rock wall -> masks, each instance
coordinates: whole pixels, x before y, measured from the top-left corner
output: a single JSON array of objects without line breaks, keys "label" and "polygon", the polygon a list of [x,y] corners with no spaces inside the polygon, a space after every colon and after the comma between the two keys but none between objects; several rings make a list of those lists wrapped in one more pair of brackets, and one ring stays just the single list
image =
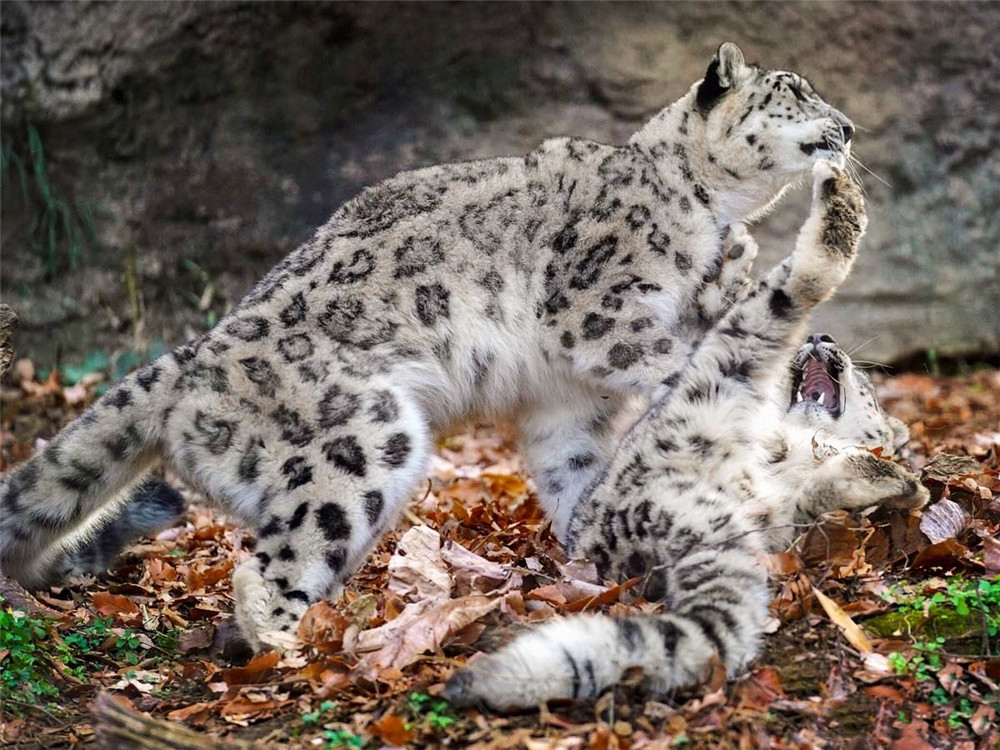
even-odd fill
[{"label": "rock wall", "polygon": [[[1000,351],[1000,49],[1000,5],[989,3],[694,3],[632,4],[52,3],[5,2],[2,15],[2,131],[4,146],[29,161],[28,126],[39,134],[54,194],[96,205],[99,245],[85,251],[74,269],[60,250],[51,281],[42,257],[28,247],[39,205],[8,164],[2,194],[3,297],[21,314],[20,351],[44,364],[91,349],[130,346],[133,335],[176,343],[221,315],[260,275],[358,189],[402,169],[444,161],[526,151],[546,136],[574,134],[610,142],[623,142],[642,120],[688,89],[722,40],[737,40],[752,61],[799,71],[861,126],[855,152],[874,174],[864,177],[871,204],[870,231],[854,276],[817,323],[870,359],[889,361],[931,348],[943,354],[990,355]],[[768,263],[788,251],[807,207],[805,191],[797,192],[757,230]]]}]

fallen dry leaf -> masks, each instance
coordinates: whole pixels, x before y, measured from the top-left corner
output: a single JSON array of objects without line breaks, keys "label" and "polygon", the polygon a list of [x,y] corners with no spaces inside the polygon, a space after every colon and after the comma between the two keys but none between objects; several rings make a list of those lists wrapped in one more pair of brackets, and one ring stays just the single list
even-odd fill
[{"label": "fallen dry leaf", "polygon": [[397,548],[388,565],[388,590],[414,601],[431,600],[438,601],[447,600],[450,596],[452,581],[441,554],[440,534],[427,526],[415,526],[407,531],[397,544]]},{"label": "fallen dry leaf", "polygon": [[390,668],[400,669],[413,663],[422,654],[439,649],[449,637],[498,607],[503,598],[474,595],[437,604],[427,601],[408,605],[402,614],[382,627],[360,633],[356,647],[359,652],[373,651],[363,657],[359,666],[360,672],[371,679],[376,679],[382,670]]},{"label": "fallen dry leaf", "polygon": [[967,526],[971,518],[970,514],[959,505],[950,499],[943,499],[924,510],[923,516],[920,522],[920,530],[935,544],[951,538],[958,537]]},{"label": "fallen dry leaf", "polygon": [[95,610],[103,616],[114,616],[129,624],[137,623],[141,614],[139,607],[132,600],[125,596],[98,591],[92,595],[92,601]]},{"label": "fallen dry leaf", "polygon": [[405,720],[400,716],[393,714],[387,714],[379,720],[370,725],[371,732],[390,745],[403,746],[413,741],[415,734],[407,728]]},{"label": "fallen dry leaf", "polygon": [[268,652],[254,657],[246,666],[227,669],[221,672],[221,678],[228,686],[239,685],[258,684],[263,682],[265,678],[277,664],[280,656],[275,652]]}]

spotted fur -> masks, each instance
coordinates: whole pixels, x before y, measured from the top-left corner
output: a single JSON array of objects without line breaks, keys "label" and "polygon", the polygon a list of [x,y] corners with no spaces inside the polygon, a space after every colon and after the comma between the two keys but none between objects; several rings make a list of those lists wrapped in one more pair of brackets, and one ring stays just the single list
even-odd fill
[{"label": "spotted fur", "polygon": [[[737,303],[701,343],[670,394],[655,404],[631,431],[598,484],[580,504],[568,530],[568,548],[573,555],[593,559],[604,576],[619,579],[641,576],[644,598],[664,605],[659,614],[621,618],[593,615],[557,619],[523,635],[496,653],[470,665],[450,679],[444,695],[457,703],[482,702],[494,707],[530,706],[551,698],[592,698],[621,679],[627,669],[641,666],[651,693],[697,685],[717,656],[732,675],[756,655],[770,598],[759,551],[787,544],[794,527],[832,509],[887,504],[897,507],[920,507],[928,493],[907,470],[866,450],[879,446],[887,455],[908,437],[904,426],[881,413],[868,380],[827,335],[816,335],[792,358],[792,350],[811,309],[835,290],[850,269],[866,222],[859,189],[838,168],[820,164],[816,168],[812,211],[798,238],[794,253]],[[806,364],[836,375],[839,389],[831,379],[801,375]],[[753,242],[738,229],[729,236],[730,249]],[[799,401],[802,381],[813,391]],[[823,404],[828,395],[837,407],[832,413]]]},{"label": "spotted fur", "polygon": [[695,346],[718,319],[746,276],[723,274],[724,227],[766,209],[819,159],[844,160],[852,126],[798,75],[748,66],[734,44],[721,47],[704,78],[619,147],[571,138],[553,138],[526,156],[437,166],[397,175],[362,192],[269,273],[216,328],[127,377],[35,457],[4,481],[0,494],[0,567],[27,585],[39,584],[62,547],[84,544],[97,523],[116,512],[150,463],[158,457],[258,534],[256,553],[234,573],[236,612],[241,628],[256,647],[270,631],[292,629],[309,603],[334,595],[391,523],[426,466],[433,432],[473,414],[513,416],[520,423],[522,446],[557,534],[564,537],[580,495],[606,467],[615,445],[612,424],[631,397],[653,398],[669,389]]}]

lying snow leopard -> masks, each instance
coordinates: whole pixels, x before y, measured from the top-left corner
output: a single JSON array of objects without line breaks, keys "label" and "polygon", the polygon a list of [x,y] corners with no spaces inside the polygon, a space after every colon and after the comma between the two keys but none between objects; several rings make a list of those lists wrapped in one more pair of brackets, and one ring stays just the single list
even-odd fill
[{"label": "lying snow leopard", "polygon": [[237,619],[252,645],[259,647],[262,633],[292,629],[310,603],[334,595],[395,518],[425,466],[433,432],[472,414],[513,416],[519,423],[523,448],[557,535],[565,537],[577,500],[611,459],[615,437],[608,424],[632,396],[654,397],[673,385],[687,356],[725,307],[720,272],[722,228],[765,210],[819,159],[844,161],[854,126],[797,74],[748,66],[736,45],[724,44],[711,62],[704,78],[619,147],[571,138],[550,139],[524,158],[502,158],[433,167],[399,175],[368,189],[339,209],[314,237],[275,267],[215,329],[129,375],[0,487],[0,568],[29,586],[41,582],[60,547],[76,543],[127,497],[128,489],[159,456],[194,486],[258,531],[257,552],[233,574]]},{"label": "lying snow leopard", "polygon": [[[644,597],[666,605],[662,613],[624,618],[584,615],[555,620],[524,634],[496,653],[468,666],[451,678],[443,695],[460,704],[482,702],[497,708],[533,706],[548,698],[593,697],[622,678],[627,668],[642,667],[650,690],[659,693],[699,683],[716,653],[732,675],[756,655],[770,598],[764,569],[756,558],[758,551],[786,545],[794,527],[830,510],[884,504],[907,509],[925,504],[929,493],[908,471],[866,450],[878,447],[888,456],[909,438],[904,424],[882,413],[869,380],[827,335],[815,335],[791,357],[810,309],[834,292],[850,269],[866,221],[858,187],[836,167],[816,165],[812,213],[800,232],[794,252],[733,308],[703,340],[672,391],[634,426],[602,479],[580,503],[570,525],[567,544],[572,555],[595,560],[604,576],[619,579],[641,576]],[[753,241],[738,227],[726,241],[745,246]]]}]

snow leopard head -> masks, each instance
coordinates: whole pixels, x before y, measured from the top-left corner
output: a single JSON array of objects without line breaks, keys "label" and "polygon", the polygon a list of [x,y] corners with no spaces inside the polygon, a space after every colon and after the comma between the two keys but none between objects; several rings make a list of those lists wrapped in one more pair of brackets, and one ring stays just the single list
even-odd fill
[{"label": "snow leopard head", "polygon": [[692,87],[695,109],[704,125],[704,139],[708,161],[732,179],[752,180],[757,177],[782,183],[793,182],[806,175],[815,161],[822,159],[843,166],[849,154],[855,127],[848,118],[821,98],[806,79],[796,73],[780,70],[768,70],[745,62],[739,47],[728,42],[721,46],[709,65],[704,78]]},{"label": "snow leopard head", "polygon": [[821,432],[825,442],[844,447],[882,448],[883,455],[890,456],[906,445],[909,439],[909,430],[903,422],[885,413],[878,401],[871,380],[836,343],[830,335],[814,333],[797,352],[791,361],[786,419],[789,423]]}]

